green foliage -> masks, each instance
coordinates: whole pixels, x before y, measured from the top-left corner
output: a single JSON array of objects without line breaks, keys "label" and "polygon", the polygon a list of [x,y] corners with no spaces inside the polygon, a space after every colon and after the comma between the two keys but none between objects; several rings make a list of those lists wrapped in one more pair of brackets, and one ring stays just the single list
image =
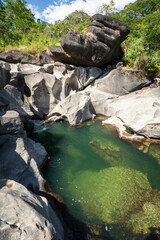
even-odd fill
[{"label": "green foliage", "polygon": [[[10,45],[13,48],[19,47],[21,48],[25,47],[30,53],[38,53],[46,48],[50,45],[60,45],[60,42],[63,36],[70,31],[77,31],[84,34],[86,32],[90,22],[90,18],[88,14],[83,11],[76,11],[70,14],[62,21],[58,21],[54,24],[50,24],[39,19],[36,21],[34,16],[31,12],[31,10],[26,7],[26,0],[0,0],[0,48],[4,48],[7,50]],[[160,0],[138,0],[125,6],[122,11],[116,11],[114,1],[111,0],[109,4],[103,4],[98,11],[119,19],[131,27],[131,33],[126,41],[122,45],[123,49],[125,53],[124,60],[128,66],[140,69],[147,73],[156,74],[160,69],[160,40]]]},{"label": "green foliage", "polygon": [[160,41],[159,43],[160,35],[160,0],[142,0],[144,1],[137,0],[137,1],[128,5],[121,11],[117,17],[131,27],[131,33],[128,38],[124,43],[123,46],[125,53],[125,60],[129,66],[134,67],[138,69],[142,69],[144,72],[149,73],[149,72],[154,73],[158,72],[160,69],[159,61],[160,57]]},{"label": "green foliage", "polygon": [[102,7],[101,5],[98,11],[99,11],[99,13],[108,15],[117,9],[115,7],[114,8],[115,4],[113,0],[111,0],[109,4],[104,4],[106,3],[102,4]]}]

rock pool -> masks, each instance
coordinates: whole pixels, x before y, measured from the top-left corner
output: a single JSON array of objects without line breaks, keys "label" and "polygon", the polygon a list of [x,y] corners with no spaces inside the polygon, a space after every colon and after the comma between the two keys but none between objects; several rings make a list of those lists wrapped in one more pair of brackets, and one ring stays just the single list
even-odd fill
[{"label": "rock pool", "polygon": [[42,143],[48,152],[51,158],[46,171],[45,176],[54,192],[62,196],[68,208],[72,215],[82,221],[102,225],[104,229],[104,239],[124,240],[133,239],[155,239],[151,237],[159,235],[160,229],[160,166],[157,159],[147,155],[125,142],[115,137],[109,128],[102,126],[100,121],[89,121],[76,127],[71,127],[66,123],[42,124],[42,122],[35,122],[34,139]]}]

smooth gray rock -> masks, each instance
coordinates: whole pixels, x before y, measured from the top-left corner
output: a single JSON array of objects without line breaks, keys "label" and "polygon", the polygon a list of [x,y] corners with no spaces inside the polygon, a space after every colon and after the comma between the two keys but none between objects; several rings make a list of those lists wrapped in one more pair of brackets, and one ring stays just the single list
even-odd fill
[{"label": "smooth gray rock", "polygon": [[45,73],[33,73],[35,74],[27,75],[25,77],[25,83],[29,89],[30,91],[30,95],[28,98],[29,103],[31,109],[34,114],[39,116],[42,117],[50,112],[60,100],[60,96],[62,87],[62,83],[60,80],[56,79],[53,75]]},{"label": "smooth gray rock", "polygon": [[95,115],[90,112],[90,97],[86,94],[88,93],[78,92],[77,93],[73,93],[71,94],[57,105],[54,109],[49,115],[49,117],[48,121],[53,121],[61,119],[67,120],[70,124],[71,125],[75,125],[89,119],[92,119],[94,116]]},{"label": "smooth gray rock", "polygon": [[21,62],[18,66],[18,71],[19,71],[26,74],[28,73],[29,74],[34,73],[40,71],[41,72],[45,72],[43,68],[43,67],[37,65],[31,64],[21,64]]},{"label": "smooth gray rock", "polygon": [[30,93],[28,97],[29,105],[30,103],[30,108],[35,115],[42,117],[49,114],[59,102],[63,100],[68,96],[75,91],[79,91],[89,84],[96,78],[102,74],[102,70],[98,68],[94,67],[83,68],[81,67],[75,67],[71,65],[55,62],[53,72],[54,70],[54,75],[43,73],[38,72],[33,74],[25,75],[25,83],[28,88]]},{"label": "smooth gray rock", "polygon": [[119,137],[124,139],[133,140],[140,140],[144,139],[144,137],[136,134],[132,132],[126,127],[125,126],[123,121],[121,121],[121,119],[115,116],[114,116],[112,117],[111,117],[106,120],[102,121],[102,125],[111,125],[117,128],[118,128],[119,133]]},{"label": "smooth gray rock", "polygon": [[90,108],[92,113],[100,115],[105,115],[107,110],[108,104],[114,101],[116,97],[118,97],[119,96],[110,93],[99,90],[95,88],[88,88],[88,86],[85,90],[86,93],[90,96],[91,102],[91,106]]},{"label": "smooth gray rock", "polygon": [[1,141],[0,148],[0,179],[7,178],[9,178],[18,182],[22,184],[29,189],[35,192],[43,191],[44,190],[43,185],[44,181],[40,173],[39,169],[41,168],[45,161],[47,156],[47,152],[45,151],[44,147],[37,143],[27,137],[25,133],[24,134],[18,135],[4,135],[0,136],[0,143]]},{"label": "smooth gray rock", "polygon": [[0,62],[0,89],[1,89],[10,82],[11,77],[10,70],[10,65],[8,63],[1,61]]},{"label": "smooth gray rock", "polygon": [[45,64],[43,65],[44,69],[45,72],[51,74],[53,74],[54,63],[50,64],[52,63],[48,64]]},{"label": "smooth gray rock", "polygon": [[59,240],[63,240],[64,238],[63,228],[61,223],[53,209],[51,207],[46,198],[36,195],[28,191],[25,187],[18,183],[12,180],[0,180],[0,239],[3,240]]},{"label": "smooth gray rock", "polygon": [[95,82],[91,84],[90,88],[92,88],[113,94],[118,95],[122,95],[130,93],[142,88],[143,87],[148,85],[151,83],[148,79],[144,77],[138,76],[138,72],[134,71],[130,69],[127,69],[123,68],[125,69],[115,69],[111,71],[106,73],[99,78],[94,81]]},{"label": "smooth gray rock", "polygon": [[123,122],[124,126],[132,132],[146,137],[153,138],[160,138],[160,88],[155,88],[148,92],[144,93],[143,91],[139,91],[125,95],[126,96],[121,96],[108,105],[106,109],[105,115],[110,116],[115,116],[117,117]]},{"label": "smooth gray rock", "polygon": [[4,112],[0,112],[0,134],[7,134],[11,133],[15,134],[22,133],[23,131],[23,124],[18,113],[19,112],[13,111],[8,111]]},{"label": "smooth gray rock", "polygon": [[27,106],[22,100],[21,98],[21,94],[15,87],[10,85],[6,85],[0,92],[0,99],[2,99],[4,104],[8,104],[8,106],[7,110],[13,110],[19,113],[19,114],[22,119],[26,119],[31,118],[32,115],[33,117],[33,114]]}]

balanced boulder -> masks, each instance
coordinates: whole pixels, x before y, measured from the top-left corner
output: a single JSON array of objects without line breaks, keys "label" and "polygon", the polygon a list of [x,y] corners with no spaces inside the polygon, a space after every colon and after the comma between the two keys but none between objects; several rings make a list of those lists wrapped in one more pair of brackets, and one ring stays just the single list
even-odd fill
[{"label": "balanced boulder", "polygon": [[53,59],[59,61],[73,64],[77,65],[88,66],[96,66],[101,67],[118,58],[122,57],[123,54],[120,45],[126,38],[130,31],[130,28],[121,21],[105,15],[97,14],[92,17],[92,21],[90,24],[86,34],[80,34],[76,32],[70,32],[63,37],[61,43],[61,47],[51,46],[50,49]]}]

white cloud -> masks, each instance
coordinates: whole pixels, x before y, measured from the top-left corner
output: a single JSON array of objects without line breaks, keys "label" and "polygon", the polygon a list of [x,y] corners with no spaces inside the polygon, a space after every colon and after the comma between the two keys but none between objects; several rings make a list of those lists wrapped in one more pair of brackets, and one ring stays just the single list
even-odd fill
[{"label": "white cloud", "polygon": [[[77,10],[82,10],[86,12],[90,15],[94,15],[98,10],[100,6],[104,3],[110,3],[110,0],[100,0],[102,1],[96,0],[75,0],[71,2],[69,3],[71,4],[66,4],[67,0],[63,0],[62,2],[61,0],[59,5],[50,5],[43,11],[42,15],[45,19],[47,21],[51,23],[53,23],[58,20],[62,20],[68,15],[74,11]],[[119,10],[123,9],[123,7],[127,4],[131,2],[133,2],[136,0],[115,0],[115,7]]]},{"label": "white cloud", "polygon": [[41,13],[38,11],[38,7],[34,5],[30,4],[29,5],[28,3],[27,8],[31,9],[31,11],[35,16],[36,19],[41,19],[42,17]]}]

